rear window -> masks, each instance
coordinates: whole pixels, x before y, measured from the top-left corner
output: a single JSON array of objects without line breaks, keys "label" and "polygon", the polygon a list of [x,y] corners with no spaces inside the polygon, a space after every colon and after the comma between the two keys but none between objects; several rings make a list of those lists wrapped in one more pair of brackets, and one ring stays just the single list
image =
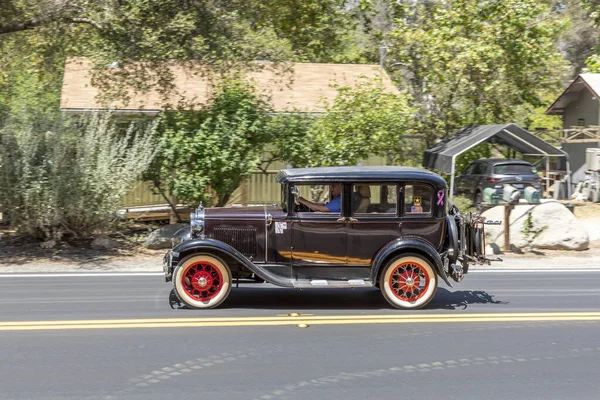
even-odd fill
[{"label": "rear window", "polygon": [[410,215],[427,214],[431,213],[431,208],[433,195],[433,191],[431,187],[423,185],[406,185],[404,188],[404,211],[405,215]]},{"label": "rear window", "polygon": [[537,172],[533,166],[526,164],[501,164],[499,165],[495,165],[493,169],[493,174],[506,174],[510,175],[529,174],[534,174]]}]

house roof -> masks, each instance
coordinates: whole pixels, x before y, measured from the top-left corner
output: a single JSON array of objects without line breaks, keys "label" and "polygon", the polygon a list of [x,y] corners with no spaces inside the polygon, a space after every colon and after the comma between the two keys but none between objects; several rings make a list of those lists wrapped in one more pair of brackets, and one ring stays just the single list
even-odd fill
[{"label": "house roof", "polygon": [[600,92],[600,74],[592,73],[585,73],[577,76],[577,77],[565,90],[551,106],[544,112],[548,115],[562,115],[565,109],[569,103],[578,99],[581,91],[587,88],[597,99]]},{"label": "house roof", "polygon": [[440,171],[451,172],[452,166],[452,158],[459,155],[481,143],[488,141],[492,141],[501,144],[506,145],[524,155],[549,156],[566,156],[565,152],[553,146],[542,139],[534,135],[514,124],[508,124],[504,125],[473,125],[462,129],[454,135],[436,144],[425,151],[423,163],[424,167]]},{"label": "house roof", "polygon": [[[323,99],[331,103],[338,93],[334,85],[354,86],[363,79],[381,78],[384,89],[394,93],[398,91],[388,75],[376,65],[296,63],[292,67],[290,73],[283,73],[272,68],[263,68],[259,71],[247,72],[247,77],[254,82],[259,91],[271,97],[274,110],[279,112],[292,111],[319,113],[324,111]],[[108,108],[98,100],[101,90],[91,84],[91,62],[84,58],[69,58],[65,66],[64,77],[61,96],[61,110],[77,112]],[[200,72],[204,67],[200,63],[190,66],[173,65],[169,67],[173,73],[175,86],[185,99],[203,103],[210,97],[212,86],[208,77]],[[119,101],[111,103],[107,107],[122,111],[141,112],[159,112],[165,103],[178,104],[180,98],[171,98],[164,102],[157,91],[152,90],[148,93],[138,94],[132,92],[131,99],[126,103]],[[268,66],[272,63],[260,63]]]}]

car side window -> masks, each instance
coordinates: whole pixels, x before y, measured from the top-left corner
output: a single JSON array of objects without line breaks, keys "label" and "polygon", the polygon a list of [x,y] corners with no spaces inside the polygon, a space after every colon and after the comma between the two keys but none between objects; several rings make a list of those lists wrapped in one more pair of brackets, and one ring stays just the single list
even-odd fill
[{"label": "car side window", "polygon": [[315,211],[312,211],[306,207],[295,205],[295,214],[318,213],[332,215],[341,215],[341,206],[343,203],[342,199],[343,193],[341,193],[337,196],[333,196],[331,192],[331,186],[327,184],[318,183],[320,184],[296,184],[295,186],[299,192],[299,196],[314,203],[326,205],[332,210],[335,210],[327,213]]},{"label": "car side window", "polygon": [[463,172],[463,175],[469,175],[473,174],[474,169],[476,164],[473,163],[468,166],[467,167]]},{"label": "car side window", "polygon": [[474,174],[479,175],[484,174],[486,169],[485,164],[481,163],[477,163],[475,168],[474,170]]},{"label": "car side window", "polygon": [[405,185],[404,190],[404,215],[420,215],[431,214],[432,210],[433,195],[433,191],[431,187],[426,185],[411,184],[409,185]]},{"label": "car side window", "polygon": [[356,184],[352,186],[352,196],[351,201],[352,211],[352,215],[362,215],[366,214],[373,215],[385,214],[392,215],[396,215],[397,211],[397,195],[398,189],[397,185],[367,184]]}]

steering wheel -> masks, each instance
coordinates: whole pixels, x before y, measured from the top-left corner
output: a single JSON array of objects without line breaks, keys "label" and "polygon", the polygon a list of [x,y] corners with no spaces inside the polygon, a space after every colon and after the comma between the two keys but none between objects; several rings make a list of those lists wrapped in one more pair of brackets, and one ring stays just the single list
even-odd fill
[{"label": "steering wheel", "polygon": [[297,212],[309,212],[313,211],[307,206],[302,204],[296,204],[294,208],[294,211]]}]

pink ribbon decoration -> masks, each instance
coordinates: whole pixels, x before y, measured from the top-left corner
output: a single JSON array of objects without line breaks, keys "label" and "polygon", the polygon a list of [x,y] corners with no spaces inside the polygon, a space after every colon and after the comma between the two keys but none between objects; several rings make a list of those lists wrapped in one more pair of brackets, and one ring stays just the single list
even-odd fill
[{"label": "pink ribbon decoration", "polygon": [[437,204],[439,206],[443,206],[444,202],[444,190],[439,190],[437,194],[438,199]]}]

